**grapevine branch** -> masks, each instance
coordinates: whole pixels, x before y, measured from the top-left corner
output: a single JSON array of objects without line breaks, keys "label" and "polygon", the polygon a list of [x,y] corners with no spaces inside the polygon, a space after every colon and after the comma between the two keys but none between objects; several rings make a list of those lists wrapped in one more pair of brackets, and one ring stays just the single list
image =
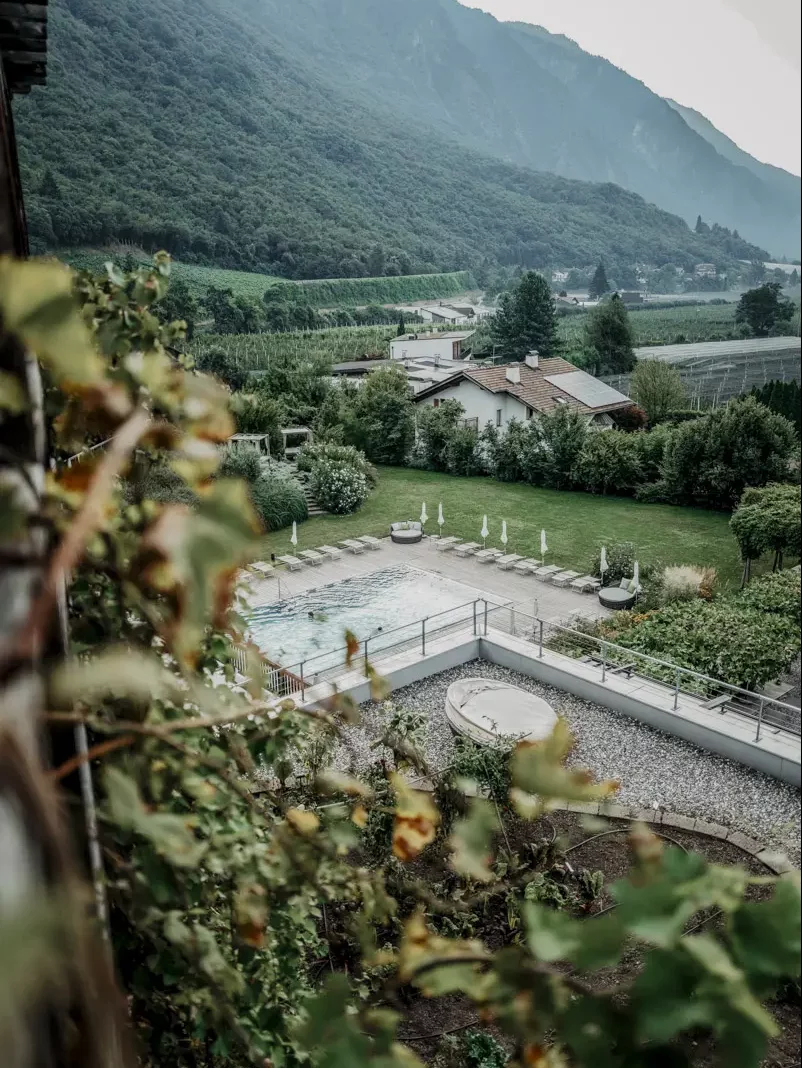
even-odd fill
[{"label": "grapevine branch", "polygon": [[150,423],[150,415],[141,407],[125,421],[112,438],[78,511],[51,558],[46,572],[41,590],[13,647],[12,658],[22,660],[30,660],[38,654],[56,603],[60,583],[77,565],[90,538],[103,523],[103,507],[119,474]]}]

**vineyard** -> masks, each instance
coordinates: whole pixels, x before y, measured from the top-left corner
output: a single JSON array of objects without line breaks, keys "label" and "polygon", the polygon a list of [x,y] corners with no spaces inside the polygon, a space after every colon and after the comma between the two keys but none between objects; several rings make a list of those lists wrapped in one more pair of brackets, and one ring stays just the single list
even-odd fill
[{"label": "vineyard", "polygon": [[[232,290],[235,295],[261,300],[267,289],[279,285],[287,288],[290,300],[294,289],[301,289],[305,301],[315,308],[323,308],[402,303],[420,300],[437,300],[462,293],[474,286],[474,281],[468,272],[365,278],[342,278],[296,282],[274,276],[235,270],[201,266],[172,261],[172,274],[185,282],[195,296],[200,299],[209,287]],[[76,269],[100,271],[111,258],[118,263],[126,257],[110,252],[77,250],[61,254],[62,258]],[[150,264],[150,257],[140,253],[132,257],[143,264]]]},{"label": "vineyard", "polygon": [[[309,332],[221,336],[199,335],[194,342],[194,349],[223,348],[233,356],[242,369],[255,370],[266,367],[272,358],[287,362],[302,358],[324,357],[334,363],[357,359],[370,354],[388,355],[388,345],[395,333],[393,326],[371,326],[367,327],[345,327]],[[723,340],[741,336],[734,322],[735,304],[663,308],[650,307],[632,312],[630,316],[637,346],[698,341]],[[585,312],[559,319],[559,334],[568,360],[582,351]]]},{"label": "vineyard", "polygon": [[257,370],[266,368],[272,359],[286,365],[304,359],[324,358],[334,363],[351,360],[370,354],[388,355],[388,344],[397,332],[392,326],[369,326],[365,327],[342,327],[316,331],[273,334],[225,335],[197,335],[192,344],[192,351],[197,354],[208,349],[223,349],[232,356],[242,370]]},{"label": "vineyard", "polygon": [[[665,308],[653,305],[630,309],[630,320],[633,330],[636,347],[655,345],[727,340],[743,336],[735,322],[736,303],[716,305],[709,304],[680,306]],[[571,359],[572,354],[582,351],[584,341],[583,337],[584,315],[575,315],[561,319],[559,325],[560,338],[564,342],[566,359]]]},{"label": "vineyard", "polygon": [[434,300],[457,295],[475,287],[475,282],[469,272],[451,272],[453,273],[398,276],[374,278],[344,278],[306,281],[294,284],[302,286],[305,298],[315,307],[339,307],[370,304],[388,304],[405,303],[421,300]]}]

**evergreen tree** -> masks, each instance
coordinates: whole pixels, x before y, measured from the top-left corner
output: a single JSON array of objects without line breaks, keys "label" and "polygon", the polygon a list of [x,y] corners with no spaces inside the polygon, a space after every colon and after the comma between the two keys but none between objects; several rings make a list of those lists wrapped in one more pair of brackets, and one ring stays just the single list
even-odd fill
[{"label": "evergreen tree", "polygon": [[585,326],[585,338],[593,373],[626,374],[634,368],[636,361],[634,350],[634,337],[627,309],[616,293],[610,300],[600,305],[591,312]]},{"label": "evergreen tree", "polygon": [[501,298],[497,311],[491,323],[491,335],[493,343],[499,347],[503,353],[510,351],[515,347],[516,335],[515,299],[513,293],[505,293]]},{"label": "evergreen tree", "polygon": [[403,314],[401,314],[399,319],[397,332],[397,336],[400,337],[406,334],[406,324],[405,319]]},{"label": "evergreen tree", "polygon": [[550,284],[543,275],[535,272],[528,272],[522,279],[515,295],[515,311],[517,332],[516,345],[516,355],[523,356],[531,350],[537,350],[540,355],[546,358],[554,354],[557,347],[557,332],[556,307]]},{"label": "evergreen tree", "polygon": [[[698,215],[695,227],[695,232],[698,234],[710,234],[710,227],[702,219],[701,215]],[[722,228],[718,228],[721,230]]]},{"label": "evergreen tree", "polygon": [[503,297],[493,323],[492,332],[493,340],[505,355],[522,357],[535,348],[542,357],[550,357],[557,349],[557,337],[556,308],[550,285],[543,275],[536,272],[526,272],[514,292]]},{"label": "evergreen tree", "polygon": [[604,265],[600,262],[597,267],[589,288],[589,295],[591,299],[599,299],[605,294],[609,292],[610,288]]},{"label": "evergreen tree", "polygon": [[43,176],[39,192],[43,198],[56,199],[60,198],[60,190],[54,174],[51,168],[47,167]]}]

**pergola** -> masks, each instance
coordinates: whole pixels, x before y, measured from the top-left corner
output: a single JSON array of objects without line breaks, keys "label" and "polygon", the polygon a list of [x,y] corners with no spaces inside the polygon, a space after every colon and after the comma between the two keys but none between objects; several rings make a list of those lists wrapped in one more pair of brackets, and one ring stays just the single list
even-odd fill
[{"label": "pergola", "polygon": [[[285,457],[294,458],[297,456],[304,444],[313,440],[313,431],[307,427],[290,427],[281,429]],[[299,443],[288,446],[288,438],[299,438],[303,439]]]}]

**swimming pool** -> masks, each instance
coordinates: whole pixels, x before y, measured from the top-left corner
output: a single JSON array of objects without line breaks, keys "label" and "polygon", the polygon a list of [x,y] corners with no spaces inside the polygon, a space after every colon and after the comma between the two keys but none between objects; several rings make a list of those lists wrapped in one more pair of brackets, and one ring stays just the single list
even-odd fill
[{"label": "swimming pool", "polygon": [[[470,610],[453,611],[474,601],[481,593],[475,588],[409,566],[396,566],[317,588],[283,602],[254,608],[248,618],[249,635],[272,662],[289,667],[308,660],[312,671],[324,670],[343,662],[342,650],[345,631],[350,630],[361,642],[370,637],[370,649],[374,652],[415,633],[410,625],[426,617],[439,616],[431,625],[439,627],[466,617]],[[408,633],[386,634],[401,627],[408,627]]]}]

